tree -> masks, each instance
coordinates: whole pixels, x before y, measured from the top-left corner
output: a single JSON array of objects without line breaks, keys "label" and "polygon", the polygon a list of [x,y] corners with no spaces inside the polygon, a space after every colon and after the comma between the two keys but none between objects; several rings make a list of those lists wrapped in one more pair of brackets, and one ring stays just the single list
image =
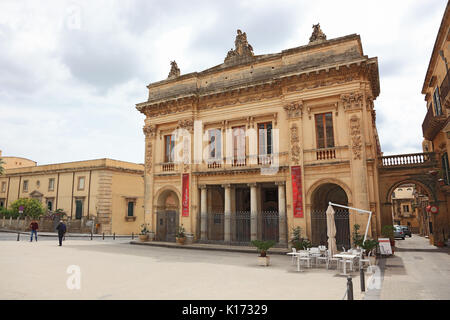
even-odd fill
[{"label": "tree", "polygon": [[0,158],[0,175],[3,175],[5,170],[3,165],[6,163],[3,161],[4,160]]},{"label": "tree", "polygon": [[23,215],[26,216],[36,219],[38,218],[45,213],[45,210],[42,204],[39,200],[30,198],[22,198],[15,201],[11,204],[11,209],[14,213],[18,214],[19,212],[19,207],[23,205]]}]

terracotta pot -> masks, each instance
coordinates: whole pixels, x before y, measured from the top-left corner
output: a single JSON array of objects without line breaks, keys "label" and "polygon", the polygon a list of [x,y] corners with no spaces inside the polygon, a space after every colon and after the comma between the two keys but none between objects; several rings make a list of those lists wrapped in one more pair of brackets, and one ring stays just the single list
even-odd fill
[{"label": "terracotta pot", "polygon": [[178,244],[184,244],[186,240],[186,238],[185,237],[181,238],[176,237],[176,240]]},{"label": "terracotta pot", "polygon": [[139,240],[143,242],[148,241],[148,234],[140,234],[139,236]]}]

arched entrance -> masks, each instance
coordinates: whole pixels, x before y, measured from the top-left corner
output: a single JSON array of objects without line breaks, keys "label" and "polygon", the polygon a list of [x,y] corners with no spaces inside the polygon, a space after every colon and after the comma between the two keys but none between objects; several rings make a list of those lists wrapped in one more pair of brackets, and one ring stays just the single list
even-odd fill
[{"label": "arched entrance", "polygon": [[[333,183],[325,183],[316,188],[313,193],[311,198],[312,202],[311,221],[311,240],[313,245],[327,245],[327,226],[326,211],[330,202],[347,206],[348,204],[348,197],[344,189],[338,185]],[[335,212],[336,234],[336,243],[339,250],[343,247],[347,249],[351,247],[350,237],[351,239],[349,220],[349,213],[347,209],[338,208],[334,208]]]},{"label": "arched entrance", "polygon": [[157,218],[156,239],[162,241],[175,242],[176,231],[179,224],[179,199],[177,195],[174,191],[170,190],[166,190],[160,194],[157,201]]}]

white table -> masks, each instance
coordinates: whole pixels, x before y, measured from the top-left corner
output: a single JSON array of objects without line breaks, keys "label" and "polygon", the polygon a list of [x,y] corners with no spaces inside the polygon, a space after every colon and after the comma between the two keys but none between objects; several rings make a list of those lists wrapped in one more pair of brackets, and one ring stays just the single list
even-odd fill
[{"label": "white table", "polygon": [[288,255],[292,255],[297,257],[297,270],[298,272],[302,272],[305,271],[301,268],[300,267],[300,257],[310,257],[310,254],[306,252],[290,252],[286,254]]},{"label": "white table", "polygon": [[[336,254],[332,256],[335,258],[341,258],[345,260],[345,259],[352,260],[359,256],[355,255],[356,254],[350,254],[343,253],[339,254]],[[346,262],[344,262],[344,266],[342,275],[348,275],[346,271]]]}]

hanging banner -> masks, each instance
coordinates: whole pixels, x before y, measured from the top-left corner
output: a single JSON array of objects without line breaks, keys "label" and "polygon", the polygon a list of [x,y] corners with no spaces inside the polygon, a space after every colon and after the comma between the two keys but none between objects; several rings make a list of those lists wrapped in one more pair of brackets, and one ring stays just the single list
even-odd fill
[{"label": "hanging banner", "polygon": [[182,216],[186,217],[189,216],[189,174],[183,174],[182,179]]},{"label": "hanging banner", "polygon": [[303,203],[302,194],[301,173],[301,167],[299,166],[292,166],[291,169],[292,184],[293,200],[293,211],[294,217],[299,218],[303,218]]}]

